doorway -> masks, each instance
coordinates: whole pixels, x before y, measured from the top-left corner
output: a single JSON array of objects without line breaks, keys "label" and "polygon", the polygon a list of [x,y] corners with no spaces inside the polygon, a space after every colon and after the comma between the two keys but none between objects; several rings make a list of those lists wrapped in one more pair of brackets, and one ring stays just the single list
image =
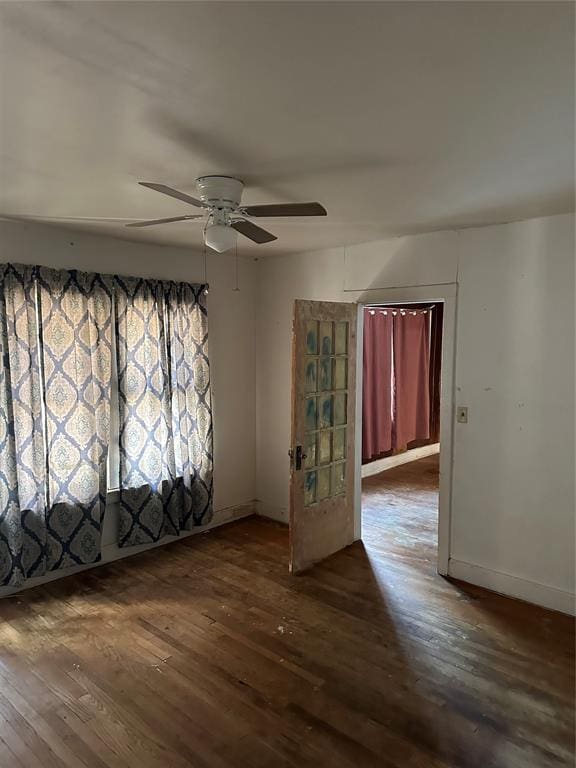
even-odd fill
[{"label": "doorway", "polygon": [[399,557],[409,557],[414,550],[421,559],[436,561],[438,518],[440,432],[440,395],[443,313],[443,302],[378,303],[366,305],[363,310],[362,460],[362,508],[364,540],[376,541],[389,552],[396,552]]},{"label": "doorway", "polygon": [[[365,506],[376,503],[381,513],[383,504],[393,513],[388,527],[391,536],[402,520],[394,520],[393,512],[398,513],[402,505],[410,504],[421,509],[422,536],[427,539],[428,555],[434,559],[436,572],[447,576],[450,556],[450,528],[453,444],[455,328],[457,285],[447,284],[440,286],[425,286],[371,290],[359,297],[357,370],[358,374],[356,425],[357,439],[356,466],[355,539],[366,539],[375,534],[376,528],[366,509],[363,520],[362,490],[366,491]],[[439,401],[436,412],[439,419],[436,442],[425,441],[412,443],[403,450],[397,446],[370,462],[363,462],[362,450],[363,392],[363,349],[364,315],[367,308],[380,306],[395,309],[416,310],[435,305],[442,305],[441,351],[440,356],[440,384],[436,395]],[[425,501],[416,499],[419,493],[426,497]],[[378,488],[387,482],[390,489]],[[422,482],[420,490],[417,482],[419,475]],[[381,540],[378,546],[383,546],[386,540]]]},{"label": "doorway", "polygon": [[450,547],[450,517],[452,454],[453,386],[456,302],[456,284],[433,286],[435,298],[430,298],[430,286],[420,286],[409,289],[375,289],[356,296],[355,302],[295,301],[292,341],[292,435],[290,451],[290,571],[297,574],[362,537],[362,418],[363,316],[367,292],[372,304],[386,303],[444,302],[440,399],[440,441],[442,445],[439,470],[437,572],[447,576]]}]

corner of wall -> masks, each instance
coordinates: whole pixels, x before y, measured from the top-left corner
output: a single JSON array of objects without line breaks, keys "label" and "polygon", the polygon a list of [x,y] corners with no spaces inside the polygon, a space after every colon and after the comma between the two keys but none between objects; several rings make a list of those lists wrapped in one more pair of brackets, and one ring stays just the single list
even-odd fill
[{"label": "corner of wall", "polygon": [[287,508],[275,506],[259,500],[255,501],[256,513],[259,516],[265,517],[288,525],[289,521],[289,513]]}]

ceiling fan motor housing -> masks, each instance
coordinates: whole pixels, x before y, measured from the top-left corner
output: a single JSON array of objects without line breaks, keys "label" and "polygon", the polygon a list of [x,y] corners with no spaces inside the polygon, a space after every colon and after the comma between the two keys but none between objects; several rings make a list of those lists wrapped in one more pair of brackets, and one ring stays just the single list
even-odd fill
[{"label": "ceiling fan motor housing", "polygon": [[231,177],[212,175],[199,177],[196,181],[199,196],[203,203],[212,208],[221,209],[228,212],[236,210],[240,203],[244,186],[242,181]]}]

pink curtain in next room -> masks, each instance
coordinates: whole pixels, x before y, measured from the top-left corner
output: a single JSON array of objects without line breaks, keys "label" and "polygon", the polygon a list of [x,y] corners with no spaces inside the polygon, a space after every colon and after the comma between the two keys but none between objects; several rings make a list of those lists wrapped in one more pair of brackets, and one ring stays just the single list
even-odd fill
[{"label": "pink curtain in next room", "polygon": [[391,311],[386,314],[380,310],[365,310],[364,317],[363,360],[363,413],[362,456],[365,461],[392,449],[392,328],[393,319]]},{"label": "pink curtain in next room", "polygon": [[412,440],[429,438],[430,410],[429,383],[429,314],[407,312],[403,314],[399,312],[394,316],[393,331],[395,394],[394,447],[403,448]]}]

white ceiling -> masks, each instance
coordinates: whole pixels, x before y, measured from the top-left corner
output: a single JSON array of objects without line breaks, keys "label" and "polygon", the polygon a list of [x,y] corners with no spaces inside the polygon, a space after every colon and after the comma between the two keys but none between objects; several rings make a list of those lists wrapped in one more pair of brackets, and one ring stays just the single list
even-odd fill
[{"label": "white ceiling", "polygon": [[[209,2],[7,2],[0,5],[0,214],[56,221],[82,217],[154,218],[195,212],[187,205],[138,186],[137,180],[157,181],[194,194],[194,178],[209,173],[230,174],[246,180],[244,203],[318,200],[328,208],[328,219],[269,219],[265,225],[281,239],[272,245],[256,246],[241,238],[243,252],[260,255],[305,250],[371,240],[389,235],[498,222],[574,209],[574,7],[572,3],[296,2],[281,3]],[[141,230],[126,230],[121,222],[77,222],[72,226],[152,242],[200,245],[201,227],[191,222]]]}]

